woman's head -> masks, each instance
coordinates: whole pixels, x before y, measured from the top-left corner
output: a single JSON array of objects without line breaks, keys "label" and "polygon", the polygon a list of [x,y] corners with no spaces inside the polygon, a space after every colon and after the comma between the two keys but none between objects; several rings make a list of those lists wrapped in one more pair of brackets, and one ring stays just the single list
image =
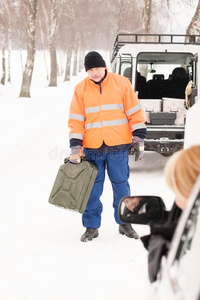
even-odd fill
[{"label": "woman's head", "polygon": [[200,173],[200,145],[196,146],[193,146],[188,149],[184,149],[177,152],[171,157],[167,163],[164,171],[166,179],[168,186],[172,189],[176,196],[176,200],[175,201],[177,205],[182,209],[186,206],[187,201],[194,184],[197,178]]}]

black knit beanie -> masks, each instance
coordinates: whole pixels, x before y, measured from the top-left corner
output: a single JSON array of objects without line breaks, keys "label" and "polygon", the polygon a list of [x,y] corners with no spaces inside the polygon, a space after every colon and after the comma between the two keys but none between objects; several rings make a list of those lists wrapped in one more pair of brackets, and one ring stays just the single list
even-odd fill
[{"label": "black knit beanie", "polygon": [[89,69],[93,68],[100,67],[106,67],[106,64],[102,57],[98,52],[92,51],[93,52],[89,52],[85,57],[84,65],[85,67],[86,73]]}]

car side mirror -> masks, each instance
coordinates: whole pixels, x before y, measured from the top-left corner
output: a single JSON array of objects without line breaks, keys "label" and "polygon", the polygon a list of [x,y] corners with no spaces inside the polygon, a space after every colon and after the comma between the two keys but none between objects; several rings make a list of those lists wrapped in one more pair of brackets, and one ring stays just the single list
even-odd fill
[{"label": "car side mirror", "polygon": [[147,225],[151,223],[152,222],[158,222],[164,219],[165,217],[165,211],[166,211],[164,202],[163,202],[162,198],[161,198],[157,196],[126,196],[121,199],[119,206],[119,217],[121,221],[127,223],[142,224]]}]

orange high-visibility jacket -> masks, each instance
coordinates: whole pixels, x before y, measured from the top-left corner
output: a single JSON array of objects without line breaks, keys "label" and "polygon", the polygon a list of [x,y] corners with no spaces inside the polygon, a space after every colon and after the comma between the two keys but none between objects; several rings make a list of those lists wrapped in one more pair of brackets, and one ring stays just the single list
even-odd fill
[{"label": "orange high-visibility jacket", "polygon": [[100,148],[104,141],[107,146],[115,146],[124,144],[128,144],[132,142],[132,132],[137,129],[146,128],[144,114],[142,107],[133,89],[129,80],[125,77],[117,74],[111,73],[110,74],[107,69],[107,76],[100,85],[95,83],[87,77],[78,84],[75,89],[70,108],[70,112],[68,124],[70,129],[69,139],[79,139],[83,141],[83,147],[90,148]]}]

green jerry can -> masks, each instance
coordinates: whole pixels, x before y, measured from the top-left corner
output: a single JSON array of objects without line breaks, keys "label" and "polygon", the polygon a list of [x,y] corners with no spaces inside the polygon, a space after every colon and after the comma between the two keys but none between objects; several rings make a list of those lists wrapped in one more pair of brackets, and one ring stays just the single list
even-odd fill
[{"label": "green jerry can", "polygon": [[66,163],[60,166],[59,170],[54,183],[49,199],[49,203],[59,207],[76,211],[80,213],[83,213],[85,209],[96,178],[98,170],[97,166],[83,159],[81,163],[77,164],[74,164],[69,161],[69,159],[66,159]]}]

